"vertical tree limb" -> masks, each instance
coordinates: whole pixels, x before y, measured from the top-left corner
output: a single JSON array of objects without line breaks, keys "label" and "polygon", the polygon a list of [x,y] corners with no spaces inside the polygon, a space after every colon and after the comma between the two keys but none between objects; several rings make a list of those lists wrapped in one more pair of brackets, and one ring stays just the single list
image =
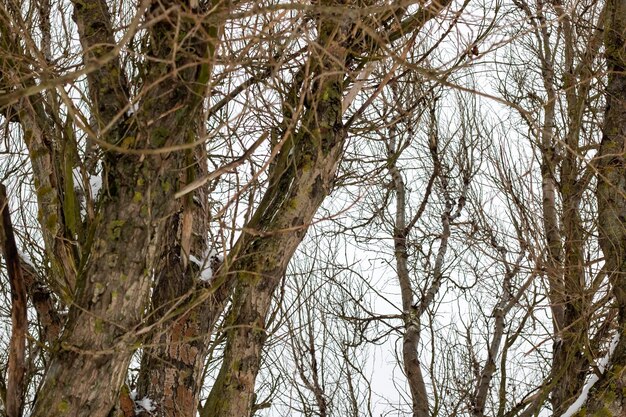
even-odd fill
[{"label": "vertical tree limb", "polygon": [[608,80],[606,91],[606,108],[601,146],[597,159],[598,184],[596,193],[598,201],[598,227],[601,248],[605,258],[604,270],[610,279],[612,293],[615,299],[618,312],[618,331],[621,335],[607,371],[594,389],[587,404],[587,415],[607,415],[622,416],[626,415],[626,231],[626,3],[622,0],[606,0],[605,48],[607,60]]},{"label": "vertical tree limb", "polygon": [[315,76],[310,93],[310,107],[302,114],[302,127],[289,138],[290,144],[281,148],[269,178],[269,187],[257,209],[231,254],[233,262],[228,269],[237,275],[232,310],[226,320],[228,337],[221,369],[201,413],[202,417],[236,417],[249,416],[255,401],[254,391],[261,360],[261,351],[267,338],[266,320],[273,294],[285,272],[289,261],[305,234],[319,206],[330,191],[337,166],[343,151],[346,133],[342,121],[342,98],[344,90],[343,74],[348,56],[350,20],[335,16],[320,17],[319,43],[322,47],[320,55],[311,58],[312,71]]},{"label": "vertical tree limb", "polygon": [[[56,164],[59,133],[54,127],[40,94],[31,96],[19,98],[12,109],[12,122],[19,122],[22,128],[24,141],[27,147],[33,174],[39,212],[38,216],[46,249],[52,272],[49,282],[58,295],[69,299],[74,287],[77,267],[72,244],[73,238],[67,234],[65,225],[62,192],[63,177]],[[0,26],[0,49],[6,56],[3,65],[3,75],[0,79],[0,90],[10,90],[16,87],[34,87],[35,82],[30,75],[31,68],[25,63],[34,58],[25,50],[16,34],[20,26],[27,27],[19,15],[0,8],[0,18],[3,22]],[[11,23],[4,25],[4,21]]]},{"label": "vertical tree limb", "polygon": [[[211,329],[219,316],[223,303],[210,296],[188,307],[193,292],[201,288],[199,277],[202,268],[211,268],[204,256],[209,250],[207,241],[209,215],[207,186],[202,186],[183,197],[183,207],[180,212],[168,219],[165,240],[162,246],[155,287],[152,295],[150,320],[155,326],[143,353],[137,388],[138,398],[148,397],[155,403],[157,415],[167,417],[195,417],[202,383],[202,375]],[[189,169],[199,176],[206,175],[207,159],[205,150],[197,147],[195,161]],[[191,252],[183,253],[184,223],[183,217],[189,214],[190,230],[188,247]],[[219,265],[215,265],[211,272],[215,273]],[[206,261],[207,265],[197,265],[198,260],[201,264]],[[186,184],[193,178],[187,177]]]},{"label": "vertical tree limb", "polygon": [[7,377],[6,412],[8,417],[21,417],[22,413],[25,388],[25,356],[27,325],[27,295],[11,221],[5,184],[0,183],[0,204],[1,216],[0,235],[3,254],[7,267],[11,291],[11,315],[12,329],[9,350],[9,355]]},{"label": "vertical tree limb", "polygon": [[[550,383],[546,385],[535,405],[541,404],[549,390],[551,407],[556,415],[563,413],[583,387],[588,370],[588,355],[584,354],[587,344],[590,308],[584,264],[587,236],[581,210],[581,199],[588,183],[586,177],[581,175],[583,162],[578,152],[584,125],[583,121],[594,76],[592,63],[597,59],[600,49],[600,30],[594,30],[592,36],[583,43],[574,29],[574,22],[578,18],[576,9],[565,8],[560,0],[535,3],[516,0],[515,4],[523,11],[531,24],[538,46],[535,53],[540,64],[542,80],[547,97],[541,103],[543,120],[536,134],[541,161],[543,231],[547,248],[547,258],[545,262],[545,273],[548,283],[554,335]],[[551,24],[556,26],[561,34],[556,45],[551,38]],[[564,112],[564,128],[559,130],[559,116]],[[560,18],[552,23],[548,17],[554,11]],[[584,52],[578,56],[577,43],[584,45]],[[563,58],[562,66],[555,65],[556,58]],[[563,87],[556,82],[560,77],[563,81]],[[602,22],[602,15],[597,19]]]},{"label": "vertical tree limb", "polygon": [[[392,179],[392,186],[396,196],[396,208],[393,235],[397,274],[401,294],[404,323],[404,329],[402,346],[403,364],[412,399],[412,417],[429,417],[429,404],[426,387],[420,363],[418,350],[421,330],[419,313],[414,305],[414,292],[409,272],[408,261],[407,238],[413,226],[407,224],[406,215],[407,207],[406,196],[406,188],[402,174],[396,163],[402,149],[395,137],[395,128],[390,128],[390,135],[388,149],[388,169]],[[430,196],[434,179],[439,173],[438,166],[434,166],[432,176],[423,199],[423,207]],[[424,211],[420,210],[418,216]]]}]

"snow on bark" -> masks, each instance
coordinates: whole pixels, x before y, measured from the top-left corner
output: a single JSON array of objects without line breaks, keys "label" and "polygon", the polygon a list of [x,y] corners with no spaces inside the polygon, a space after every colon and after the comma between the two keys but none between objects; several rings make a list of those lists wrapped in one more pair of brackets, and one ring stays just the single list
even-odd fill
[{"label": "snow on bark", "polygon": [[[594,373],[585,384],[579,397],[574,401],[561,417],[571,417],[579,411],[586,402],[591,389],[600,378],[598,374]],[[618,344],[620,337],[619,333],[616,333],[612,339],[607,354],[598,361],[597,366],[599,372],[603,374],[604,373],[611,358]]]},{"label": "snow on bark", "polygon": [[204,282],[209,282],[213,277],[214,272],[224,260],[223,256],[214,249],[207,249],[200,258],[190,254],[189,260],[199,268],[199,272],[198,279]]}]

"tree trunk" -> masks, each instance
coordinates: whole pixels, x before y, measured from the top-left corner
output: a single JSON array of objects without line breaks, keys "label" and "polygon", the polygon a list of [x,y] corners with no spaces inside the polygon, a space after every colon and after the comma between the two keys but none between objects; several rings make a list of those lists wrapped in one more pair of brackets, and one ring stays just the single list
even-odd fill
[{"label": "tree trunk", "polygon": [[270,186],[251,222],[245,228],[246,232],[237,243],[233,260],[229,268],[236,276],[236,285],[233,302],[233,308],[226,321],[228,339],[222,367],[202,413],[202,417],[215,416],[248,416],[253,405],[254,385],[259,368],[261,351],[266,338],[265,321],[274,291],[285,273],[288,263],[305,234],[317,209],[330,190],[336,167],[343,148],[344,134],[341,124],[341,103],[342,81],[334,76],[328,76],[320,83],[319,90],[326,93],[314,109],[307,112],[303,129],[294,139],[292,156],[287,156],[290,150],[283,148],[279,156],[278,167],[270,179]]},{"label": "tree trunk", "polygon": [[245,226],[245,233],[236,244],[229,270],[236,274],[236,285],[232,310],[226,320],[227,342],[222,366],[202,412],[201,417],[236,417],[249,416],[253,407],[255,382],[259,369],[262,349],[267,337],[265,323],[274,291],[285,273],[289,261],[305,234],[319,206],[330,191],[338,162],[342,154],[345,135],[342,118],[343,73],[347,55],[348,24],[326,15],[320,19],[319,43],[324,53],[312,60],[313,83],[309,94],[310,106],[302,116],[302,126],[297,133],[285,137],[269,179],[269,188],[250,222]]},{"label": "tree trunk", "polygon": [[[137,388],[139,399],[146,397],[151,399],[155,408],[149,416],[194,417],[197,412],[205,361],[212,328],[222,312],[232,288],[232,280],[201,282],[202,269],[209,269],[215,277],[221,262],[215,262],[217,258],[207,259],[207,254],[217,249],[208,241],[210,210],[208,206],[208,188],[206,184],[182,196],[178,213],[170,218],[166,227],[167,233],[159,250],[160,256],[148,320],[155,327],[150,333],[149,340],[144,348]],[[207,155],[204,144],[185,151],[189,163],[180,180],[187,185],[208,176]],[[212,61],[225,22],[220,21],[204,25],[208,58],[200,70],[210,78],[213,66]],[[190,142],[207,133],[201,123],[192,123],[186,130]],[[218,13],[226,5],[218,4],[213,6],[213,13]]]},{"label": "tree trunk", "polygon": [[[412,400],[412,417],[429,417],[429,405],[426,387],[422,372],[418,351],[421,331],[420,313],[414,303],[414,292],[410,277],[408,265],[407,237],[412,228],[411,224],[407,226],[406,213],[407,209],[406,198],[406,187],[401,173],[396,164],[396,160],[400,157],[401,147],[396,141],[394,128],[390,128],[388,163],[396,198],[395,220],[393,233],[394,249],[398,281],[400,288],[402,304],[402,312],[404,320],[404,329],[402,345],[403,364]],[[424,200],[428,199],[431,188],[429,184]],[[438,175],[436,163],[435,165],[433,176]]]},{"label": "tree trunk", "polygon": [[[50,263],[48,281],[57,294],[67,299],[71,297],[75,285],[77,262],[72,243],[73,237],[69,235],[65,223],[62,193],[63,176],[58,170],[58,146],[54,140],[60,133],[56,127],[55,121],[46,110],[41,96],[35,95],[31,97],[23,97],[11,108],[0,110],[0,114],[12,121],[18,122],[22,128],[24,141],[27,148],[33,175],[34,188],[36,193],[38,206],[38,216],[47,257]],[[10,14],[3,8],[0,13],[3,24],[0,28],[0,50],[4,51],[3,61],[11,70],[4,70],[0,80],[0,90],[4,92],[16,87],[27,88],[35,84],[29,75],[30,69],[25,60],[13,59],[13,57],[22,57],[24,53],[15,32],[3,25],[5,21],[12,21]]]},{"label": "tree trunk", "polygon": [[[144,349],[138,381],[138,398],[150,397],[155,408],[147,415],[156,416],[195,417],[202,385],[202,374],[211,328],[222,310],[228,291],[220,291],[198,303],[194,303],[193,295],[204,286],[199,279],[202,268],[210,268],[215,276],[219,266],[204,258],[208,250],[207,246],[209,213],[206,187],[201,187],[185,196],[180,212],[169,219],[167,228],[168,232],[161,250],[162,258],[159,264],[149,320],[155,327]],[[187,183],[195,176],[201,177],[207,174],[206,152],[198,148],[194,165],[188,169],[195,173],[187,177]],[[207,261],[207,265],[197,265],[197,260]]]},{"label": "tree trunk", "polygon": [[11,335],[10,339],[6,375],[7,382],[5,410],[7,417],[21,417],[24,403],[26,368],[26,338],[28,325],[27,316],[27,295],[25,281],[23,277],[11,219],[7,194],[5,185],[0,182],[0,248],[5,259],[11,290]]},{"label": "tree trunk", "polygon": [[[116,59],[106,59],[89,78],[89,90],[93,104],[92,111],[98,120],[101,147],[106,151],[104,165],[104,187],[92,242],[85,248],[84,263],[79,270],[76,294],[70,309],[68,321],[35,402],[33,416],[77,416],[106,417],[115,406],[126,374],[129,361],[138,341],[137,331],[142,321],[155,272],[157,255],[167,229],[168,219],[176,213],[178,204],[173,195],[180,187],[180,173],[186,165],[185,152],[177,151],[143,153],[144,149],[157,150],[194,141],[189,134],[189,121],[199,117],[208,77],[203,69],[207,66],[207,42],[194,20],[182,16],[180,4],[166,1],[152,4],[145,19],[155,22],[150,26],[146,54],[161,59],[146,66],[140,110],[132,115],[125,113],[127,102],[124,89],[123,72]],[[107,5],[103,0],[75,2],[75,15],[87,64],[110,54],[114,44]],[[174,37],[179,30],[187,34],[183,41]]]},{"label": "tree trunk", "polygon": [[587,406],[587,415],[618,416],[626,416],[626,317],[626,131],[626,3],[622,0],[606,0],[607,17],[605,31],[605,44],[608,72],[608,81],[606,93],[607,104],[601,146],[597,159],[598,184],[597,188],[598,210],[598,226],[601,248],[605,258],[604,272],[610,277],[611,288],[618,310],[618,332],[620,338],[612,357],[607,371],[600,380],[590,397]]},{"label": "tree trunk", "polygon": [[[537,14],[540,25],[536,27],[537,40],[542,47],[537,52],[541,67],[543,82],[548,97],[543,105],[544,119],[540,135],[542,190],[542,217],[547,248],[546,274],[549,282],[549,293],[554,331],[553,353],[551,371],[550,400],[554,415],[561,415],[576,397],[584,384],[588,364],[583,356],[587,327],[583,318],[585,306],[585,278],[583,265],[584,231],[580,213],[580,199],[585,186],[580,177],[581,166],[577,154],[570,150],[578,148],[581,125],[580,117],[581,109],[585,102],[588,82],[583,81],[584,86],[577,90],[579,79],[585,80],[589,77],[574,71],[575,64],[574,47],[575,41],[568,12],[563,11],[559,2],[551,3],[563,18],[557,22],[563,34],[563,51],[565,67],[563,74],[564,83],[563,92],[566,98],[567,128],[563,139],[555,137],[557,113],[556,108],[559,101],[555,83],[554,57],[558,46],[551,48],[550,32],[543,5],[538,7]],[[559,220],[557,203],[559,196],[561,201],[561,215]],[[593,57],[595,44],[590,42],[588,48]],[[558,157],[559,152],[563,154],[562,161]]]}]

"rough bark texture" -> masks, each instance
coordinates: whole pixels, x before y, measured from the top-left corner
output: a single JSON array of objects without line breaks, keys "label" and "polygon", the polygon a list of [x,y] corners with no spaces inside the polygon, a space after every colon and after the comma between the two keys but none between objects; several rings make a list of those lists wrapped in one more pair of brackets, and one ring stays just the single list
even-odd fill
[{"label": "rough bark texture", "polygon": [[[137,327],[141,322],[155,271],[157,254],[167,227],[167,220],[176,213],[178,204],[173,197],[179,187],[180,173],[186,165],[185,152],[178,151],[143,154],[141,149],[158,149],[190,142],[188,122],[199,117],[206,79],[201,67],[208,48],[195,23],[180,14],[180,4],[162,2],[151,5],[146,19],[161,18],[150,27],[150,41],[145,54],[162,60],[149,66],[143,83],[145,87],[140,110],[133,117],[123,114],[126,103],[123,88],[122,72],[116,59],[105,59],[103,72],[89,77],[90,96],[99,122],[101,145],[112,145],[130,152],[108,151],[105,155],[104,191],[86,260],[79,272],[76,293],[58,349],[54,354],[43,384],[37,396],[33,416],[108,416],[118,400],[131,355],[137,343]],[[105,58],[113,46],[111,28],[106,2],[97,1],[75,2],[75,14],[87,62]],[[187,36],[183,41],[172,38],[177,32],[173,28],[186,29]]]},{"label": "rough bark texture", "polygon": [[[170,158],[170,165],[149,157],[139,164],[136,172],[133,165],[118,165],[114,176],[109,176],[109,197],[103,202],[102,219],[97,226],[90,258],[80,280],[75,307],[71,308],[69,320],[61,340],[60,349],[55,355],[38,396],[34,415],[63,415],[106,416],[114,403],[123,382],[135,339],[135,326],[140,323],[152,279],[155,249],[165,230],[164,218],[171,216],[171,191],[163,190],[162,183],[176,184],[176,178],[166,174],[175,171],[181,166],[175,158]],[[164,174],[156,177],[150,173],[166,168]],[[128,242],[134,242],[136,250],[128,251]],[[151,201],[145,201],[143,196],[150,196]],[[146,215],[150,209],[152,216]]]},{"label": "rough bark texture", "polygon": [[[150,318],[156,326],[153,337],[147,342],[141,364],[141,369],[137,385],[138,398],[148,397],[152,399],[156,408],[151,415],[166,416],[194,416],[197,409],[198,397],[202,383],[201,379],[206,349],[206,336],[209,332],[211,322],[206,302],[193,308],[181,308],[189,298],[196,285],[196,270],[191,268],[185,269],[182,264],[176,233],[172,233],[167,246],[171,249],[159,264],[160,271],[157,275],[157,283],[152,298],[153,309]],[[173,222],[177,222],[179,216],[174,216]],[[170,230],[175,231],[177,223]]]},{"label": "rough bark texture", "polygon": [[601,146],[597,159],[598,179],[597,193],[598,203],[598,226],[602,251],[605,257],[604,270],[610,278],[612,292],[618,309],[618,331],[622,335],[611,359],[610,366],[590,397],[587,406],[587,415],[600,416],[626,416],[626,218],[626,3],[622,0],[608,0],[606,4],[607,18],[605,29],[605,41],[608,75],[606,95],[607,104]]},{"label": "rough bark texture", "polygon": [[597,191],[599,207],[599,223],[600,241],[606,260],[606,271],[610,275],[613,291],[616,298],[622,323],[626,320],[626,280],[624,275],[626,271],[626,159],[625,154],[626,148],[626,3],[618,0],[608,0],[607,5],[609,12],[607,24],[605,43],[608,66],[609,79],[607,87],[607,105],[600,153],[598,157],[598,172],[599,178]]},{"label": "rough bark texture", "polygon": [[[208,205],[208,192],[206,184],[181,197],[177,213],[168,220],[164,240],[158,250],[160,260],[156,268],[155,287],[152,295],[149,322],[154,327],[144,349],[137,389],[139,399],[148,396],[156,407],[149,415],[192,417],[196,415],[202,383],[203,370],[211,330],[223,310],[232,286],[230,281],[226,280],[213,288],[208,288],[212,283],[201,283],[200,276],[202,268],[211,268],[215,277],[220,264],[216,258],[205,259],[209,250],[217,250],[207,242],[210,211]],[[188,28],[192,32],[202,30],[191,43],[196,49],[204,44],[207,49],[206,58],[201,66],[202,83],[208,82],[212,66],[212,60],[224,23],[220,21]],[[190,184],[197,179],[206,178],[208,172],[206,151],[202,145],[185,151],[189,164],[181,174],[181,183]],[[195,142],[199,136],[206,133],[203,127],[194,122],[185,127],[190,142]],[[211,13],[217,13],[222,4],[214,4]],[[206,265],[199,265],[191,260],[197,261],[210,263]]]},{"label": "rough bark texture", "polygon": [[[192,295],[203,286],[199,280],[200,269],[211,267],[215,275],[218,265],[199,265],[188,261],[190,253],[197,260],[204,261],[203,254],[207,254],[208,221],[209,217],[206,187],[200,187],[192,194],[185,196],[180,212],[168,221],[167,234],[160,251],[162,258],[158,265],[155,288],[152,297],[152,307],[149,319],[154,326],[153,335],[145,346],[137,385],[138,398],[148,397],[153,400],[155,408],[150,415],[159,416],[195,416],[202,383],[202,374],[210,331],[223,305],[212,297],[188,307],[193,301]],[[200,176],[206,175],[206,153],[198,149],[196,163],[188,169]],[[189,239],[189,245],[183,242]]]},{"label": "rough bark texture", "polygon": [[[59,144],[52,139],[62,135],[57,128],[59,121],[54,119],[59,117],[46,111],[41,94],[20,98],[14,105],[2,111],[3,115],[9,119],[20,124],[33,172],[34,185],[38,206],[38,217],[47,254],[51,268],[50,275],[47,280],[56,293],[66,298],[70,299],[75,283],[77,266],[76,253],[73,247],[73,238],[68,232],[63,205],[63,175],[58,171],[63,164],[59,162],[63,159],[59,152]],[[13,27],[2,24],[0,28],[0,48],[4,53],[0,81],[0,91],[9,91],[14,88],[26,88],[34,85],[29,66],[22,60],[11,58],[25,55],[16,34],[20,32]],[[16,12],[12,15],[3,8],[0,12],[3,21],[18,21]]]}]

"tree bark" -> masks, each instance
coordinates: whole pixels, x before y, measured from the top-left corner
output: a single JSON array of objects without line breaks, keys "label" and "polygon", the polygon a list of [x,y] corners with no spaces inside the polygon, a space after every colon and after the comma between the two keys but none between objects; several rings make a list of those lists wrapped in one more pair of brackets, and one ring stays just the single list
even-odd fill
[{"label": "tree bark", "polygon": [[[206,187],[201,187],[185,196],[181,210],[168,221],[168,232],[161,250],[162,258],[159,264],[149,320],[155,328],[144,350],[137,386],[138,398],[150,397],[156,409],[145,415],[162,416],[195,417],[202,385],[202,373],[211,330],[225,303],[228,290],[219,291],[195,304],[192,296],[203,288],[199,275],[202,268],[212,268],[213,276],[217,275],[218,262],[210,265],[211,260],[204,259],[207,249],[209,212]],[[198,148],[195,163],[188,169],[198,176],[207,175],[206,153]],[[198,265],[189,261],[190,255],[196,260],[207,261],[207,265]],[[183,242],[190,239],[189,246]],[[190,175],[186,182],[192,180]]]},{"label": "tree bark", "polygon": [[626,317],[626,120],[626,2],[619,0],[607,0],[606,5],[607,16],[604,41],[607,61],[608,79],[606,90],[606,98],[607,102],[600,150],[597,159],[598,184],[596,193],[598,201],[598,226],[601,248],[605,258],[604,272],[608,275],[618,311],[618,332],[620,339],[610,361],[610,365],[590,396],[587,405],[587,415],[618,416],[626,416]]},{"label": "tree bark", "polygon": [[[154,327],[144,348],[137,388],[139,398],[149,397],[156,408],[148,415],[159,416],[194,417],[197,412],[206,355],[212,328],[222,312],[232,288],[232,280],[202,282],[200,276],[202,268],[210,268],[215,278],[221,263],[215,258],[206,260],[206,254],[218,248],[208,246],[215,242],[208,242],[210,211],[208,205],[208,188],[206,182],[182,197],[178,212],[167,221],[167,233],[161,246],[154,291],[151,298],[151,310],[148,320]],[[204,178],[208,176],[207,157],[204,144],[185,151],[189,163],[180,180],[186,185],[193,184],[195,180]],[[211,77],[212,61],[225,22],[220,21],[204,25],[208,44],[207,58],[202,70],[206,77]],[[187,135],[194,140],[205,133],[204,126],[193,123],[187,129]],[[224,5],[216,4],[211,13],[217,13]],[[207,262],[207,265],[197,265],[194,261]],[[204,14],[205,10],[194,10]]]},{"label": "tree bark", "polygon": [[[396,197],[396,209],[393,235],[397,274],[400,288],[402,304],[402,312],[404,319],[404,328],[402,348],[403,364],[412,399],[412,417],[429,417],[429,405],[426,387],[421,368],[418,351],[421,331],[420,317],[419,312],[413,301],[414,292],[409,273],[408,264],[407,237],[412,229],[411,225],[407,225],[406,214],[406,187],[401,173],[396,164],[397,160],[400,156],[400,145],[396,143],[395,132],[391,127],[388,159],[389,171],[392,177],[392,182]],[[425,194],[424,201],[429,198],[432,183],[432,179]],[[439,173],[433,172],[433,179]],[[434,171],[438,168],[435,163]],[[422,216],[420,212],[415,216]]]},{"label": "tree bark", "polygon": [[[20,124],[33,172],[34,185],[38,206],[38,216],[47,255],[51,268],[47,281],[58,295],[64,298],[70,298],[74,288],[76,277],[77,261],[72,242],[75,238],[67,233],[63,203],[62,190],[63,177],[59,171],[58,156],[59,142],[54,140],[60,135],[49,113],[45,110],[43,96],[22,97],[10,108],[1,112],[9,120]],[[0,89],[5,92],[17,87],[28,88],[35,84],[30,75],[30,68],[26,63],[27,59],[12,58],[27,56],[15,34],[20,32],[9,25],[2,24],[0,28],[0,49],[5,52],[4,57],[8,70],[4,70],[0,80]],[[12,15],[3,7],[0,18],[4,21],[19,24],[20,19],[16,17],[17,10]]]},{"label": "tree bark", "polygon": [[[117,403],[131,356],[138,343],[137,333],[141,324],[155,273],[157,255],[167,229],[167,221],[176,213],[179,203],[173,198],[180,185],[180,174],[188,164],[182,151],[158,151],[169,146],[184,145],[194,140],[189,134],[189,121],[200,117],[208,77],[206,73],[208,46],[201,27],[183,13],[178,2],[155,2],[149,8],[146,19],[154,23],[149,28],[146,55],[160,59],[147,66],[143,82],[144,87],[139,111],[132,115],[125,113],[127,102],[123,88],[122,71],[117,60],[106,56],[112,52],[113,38],[100,39],[111,27],[105,1],[75,2],[75,13],[87,62],[103,59],[105,63],[102,73],[91,74],[89,88],[94,112],[99,122],[100,145],[105,151],[104,191],[91,243],[79,273],[75,298],[69,312],[69,319],[36,399],[32,416],[79,416],[106,417]],[[175,37],[179,29],[187,34],[183,41]]]},{"label": "tree bark", "polygon": [[571,150],[579,148],[582,111],[585,104],[584,82],[579,79],[575,69],[574,54],[575,42],[569,11],[565,11],[559,1],[554,1],[555,10],[562,17],[559,21],[564,38],[564,66],[563,70],[564,92],[567,104],[567,129],[564,139],[565,145],[562,149],[563,159],[560,165],[560,191],[562,202],[562,211],[561,220],[563,244],[563,263],[561,292],[550,302],[563,306],[561,322],[557,326],[555,334],[557,338],[553,346],[553,363],[552,375],[554,386],[551,393],[551,399],[554,415],[561,415],[575,399],[584,385],[588,363],[583,353],[587,344],[588,326],[584,317],[587,304],[585,297],[584,249],[584,231],[580,214],[580,205],[584,184],[580,177],[581,165],[577,153]]},{"label": "tree bark", "polygon": [[23,411],[25,388],[26,354],[26,337],[28,325],[27,318],[27,297],[26,286],[22,274],[19,257],[12,226],[5,184],[0,183],[0,243],[5,260],[11,288],[11,335],[9,345],[7,374],[7,386],[5,410],[7,417],[21,417]]},{"label": "tree bark", "polygon": [[[535,34],[538,44],[537,55],[541,65],[542,77],[547,96],[543,106],[544,119],[538,137],[541,153],[542,199],[542,217],[547,248],[546,273],[549,285],[549,293],[554,331],[553,353],[549,388],[551,405],[555,415],[560,415],[567,409],[583,387],[589,363],[582,353],[586,347],[587,327],[584,315],[586,311],[584,257],[584,230],[580,212],[581,196],[586,186],[585,179],[580,175],[582,165],[578,155],[574,150],[578,149],[583,111],[589,88],[591,62],[598,53],[599,43],[596,38],[589,41],[581,65],[576,65],[574,51],[576,40],[572,27],[570,12],[563,9],[560,1],[556,0],[550,3],[560,17],[558,21],[559,29],[562,33],[563,74],[564,86],[559,92],[565,96],[567,116],[565,133],[562,138],[556,137],[556,110],[559,99],[555,83],[554,57],[560,53],[558,45],[551,48],[549,23],[545,16],[545,3],[538,4],[537,9],[534,13],[527,4],[520,2],[521,7],[534,25]],[[561,210],[557,207],[560,196]]]},{"label": "tree bark", "polygon": [[261,351],[267,337],[265,322],[274,292],[285,272],[289,261],[305,234],[319,206],[330,191],[337,166],[343,151],[345,132],[342,121],[342,97],[344,90],[343,72],[348,54],[347,44],[351,22],[341,21],[335,16],[320,17],[319,55],[312,59],[313,85],[308,93],[310,106],[303,114],[301,128],[293,135],[287,134],[269,178],[269,187],[251,221],[246,225],[244,234],[236,244],[229,271],[235,274],[236,285],[232,303],[233,307],[226,321],[227,342],[222,366],[201,414],[202,417],[235,417],[249,416],[254,404],[254,387],[260,364]]}]

